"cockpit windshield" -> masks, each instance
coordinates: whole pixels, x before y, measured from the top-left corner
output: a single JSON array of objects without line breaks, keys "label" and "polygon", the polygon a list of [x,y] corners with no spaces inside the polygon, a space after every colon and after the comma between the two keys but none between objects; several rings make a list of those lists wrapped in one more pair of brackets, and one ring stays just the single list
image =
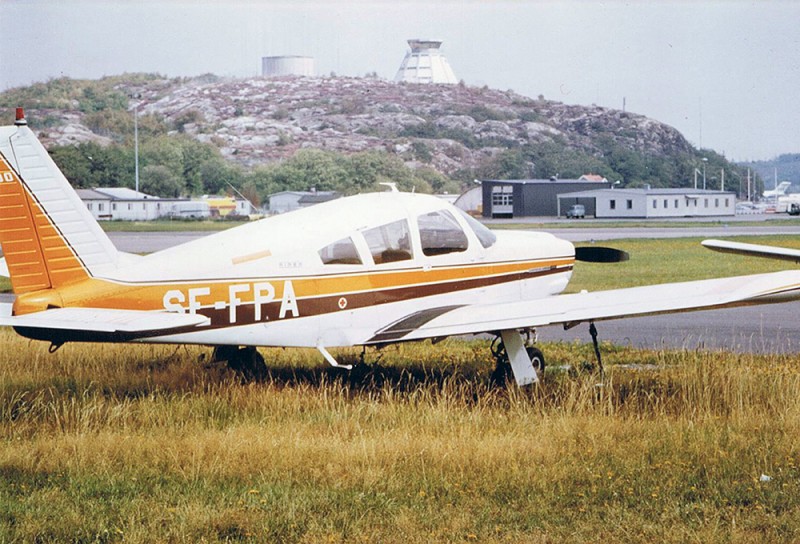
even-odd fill
[{"label": "cockpit windshield", "polygon": [[484,248],[489,248],[495,243],[497,239],[494,233],[484,225],[461,209],[456,208],[460,214],[464,217]]},{"label": "cockpit windshield", "polygon": [[433,256],[456,252],[464,252],[468,247],[468,239],[454,216],[448,210],[439,210],[418,216],[418,224],[423,254],[427,256]]}]

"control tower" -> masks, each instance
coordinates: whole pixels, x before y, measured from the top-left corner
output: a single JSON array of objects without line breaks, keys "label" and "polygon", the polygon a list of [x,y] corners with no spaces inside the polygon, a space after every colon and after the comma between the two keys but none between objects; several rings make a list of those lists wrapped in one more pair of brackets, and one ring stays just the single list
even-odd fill
[{"label": "control tower", "polygon": [[442,40],[433,40],[409,39],[408,43],[411,49],[405,56],[395,77],[396,82],[448,84],[458,84],[457,79],[445,56],[440,51]]}]

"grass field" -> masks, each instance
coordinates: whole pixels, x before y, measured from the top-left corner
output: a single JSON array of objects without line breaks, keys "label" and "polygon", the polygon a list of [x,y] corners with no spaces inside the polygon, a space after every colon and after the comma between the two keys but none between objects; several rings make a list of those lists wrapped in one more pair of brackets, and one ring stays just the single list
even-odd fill
[{"label": "grass field", "polygon": [[[400,345],[368,353],[375,366],[350,374],[327,367],[315,351],[264,349],[271,376],[262,383],[243,384],[223,366],[206,362],[208,348],[70,344],[49,355],[46,344],[19,339],[9,328],[0,330],[0,542],[777,542],[800,541],[800,368],[796,356],[636,350],[603,344],[606,377],[579,370],[595,356],[586,344],[544,344],[551,368],[543,385],[528,391],[492,388],[488,378],[493,365],[486,341],[448,340],[433,347],[427,343]],[[716,254],[699,247],[698,240],[632,241],[608,243],[632,252],[632,260],[618,265],[578,265],[573,289],[594,289],[786,269],[785,263]],[[745,241],[799,247],[791,238],[749,238]],[[339,359],[357,359],[356,349],[336,352]]]},{"label": "grass field", "polygon": [[[529,392],[488,387],[490,362],[484,342],[447,341],[433,348],[421,343],[387,349],[378,368],[356,380],[324,367],[314,352],[264,350],[273,372],[265,383],[241,384],[225,369],[198,364],[199,348],[66,345],[55,355],[4,330],[0,332],[0,396],[0,541],[39,542],[430,542],[563,542],[791,542],[800,538],[800,377],[794,358],[693,352],[643,352],[606,346],[608,373],[600,386],[597,375],[550,372],[544,385]],[[546,345],[551,361],[578,366],[592,355],[586,345]],[[643,365],[635,371],[620,363]]]}]

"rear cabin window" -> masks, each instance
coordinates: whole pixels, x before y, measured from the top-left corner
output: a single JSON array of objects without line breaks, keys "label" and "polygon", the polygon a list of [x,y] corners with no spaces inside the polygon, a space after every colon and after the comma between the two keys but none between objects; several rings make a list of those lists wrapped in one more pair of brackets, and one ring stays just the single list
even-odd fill
[{"label": "rear cabin window", "polygon": [[418,223],[423,254],[427,256],[432,256],[465,251],[468,246],[468,239],[453,215],[445,209],[418,216]]},{"label": "rear cabin window", "polygon": [[364,231],[363,234],[372,255],[375,264],[380,264],[413,259],[410,238],[410,232],[407,220],[404,219],[399,221],[394,222]]},{"label": "rear cabin window", "polygon": [[356,265],[363,264],[354,243],[349,237],[337,241],[319,250],[318,252],[323,264],[351,264]]}]

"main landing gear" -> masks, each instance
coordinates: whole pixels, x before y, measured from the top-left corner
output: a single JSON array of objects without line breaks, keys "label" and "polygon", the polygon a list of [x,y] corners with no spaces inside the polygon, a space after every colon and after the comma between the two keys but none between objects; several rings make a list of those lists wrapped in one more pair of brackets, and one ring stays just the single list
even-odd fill
[{"label": "main landing gear", "polygon": [[536,338],[535,330],[524,330],[525,338],[519,331],[513,330],[501,331],[491,344],[491,351],[497,363],[491,377],[491,383],[495,385],[505,385],[512,375],[519,386],[527,385],[539,382],[544,375],[545,359],[542,351],[534,345]]},{"label": "main landing gear", "polygon": [[248,346],[240,348],[236,346],[215,346],[213,352],[212,361],[225,361],[228,367],[232,370],[239,376],[246,381],[260,381],[266,378],[267,374],[267,368],[263,357],[254,346]]},{"label": "main landing gear", "polygon": [[[537,383],[543,378],[545,366],[545,359],[541,350],[535,347],[536,335],[535,330],[527,329],[521,332],[516,330],[505,330],[498,333],[491,345],[491,351],[496,361],[496,366],[491,375],[491,384],[504,386],[512,375],[519,386]],[[598,338],[598,332],[594,322],[589,322],[589,329],[600,375],[604,376],[604,370]],[[579,323],[567,323],[564,327],[568,329]]]}]

